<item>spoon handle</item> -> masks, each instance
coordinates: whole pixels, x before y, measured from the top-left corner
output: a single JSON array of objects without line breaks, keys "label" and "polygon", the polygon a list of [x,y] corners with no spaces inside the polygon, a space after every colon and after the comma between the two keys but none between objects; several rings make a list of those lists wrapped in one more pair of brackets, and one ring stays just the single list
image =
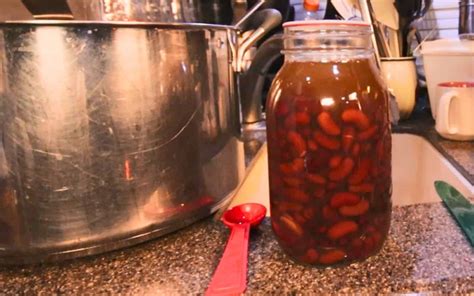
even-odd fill
[{"label": "spoon handle", "polygon": [[231,233],[221,260],[214,274],[210,284],[205,294],[206,296],[211,295],[218,295],[239,294],[244,292],[246,288],[247,264],[248,241],[249,239],[250,224],[246,223],[232,226]]}]

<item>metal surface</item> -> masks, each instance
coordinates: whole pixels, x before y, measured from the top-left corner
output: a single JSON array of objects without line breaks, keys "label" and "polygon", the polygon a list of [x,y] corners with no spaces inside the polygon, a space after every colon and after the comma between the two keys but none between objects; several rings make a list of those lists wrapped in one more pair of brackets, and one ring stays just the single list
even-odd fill
[{"label": "metal surface", "polygon": [[229,25],[234,22],[233,0],[67,0],[73,12],[75,19],[82,20],[119,21],[137,21],[160,22],[168,22],[205,23]]},{"label": "metal surface", "polygon": [[459,33],[460,39],[474,40],[474,1],[461,1],[459,4]]},{"label": "metal surface", "polygon": [[[118,21],[134,20],[143,21],[178,22],[200,22],[209,23],[230,24],[232,21],[232,4],[231,0],[141,0],[96,0],[95,2],[100,2],[101,16],[101,20]],[[94,1],[88,0],[91,4],[95,5]]]},{"label": "metal surface", "polygon": [[177,23],[202,23],[228,25],[234,24],[237,28],[248,19],[255,11],[270,8],[276,8],[282,12],[288,9],[289,5],[288,0],[222,0],[67,0],[73,12],[76,19],[87,20],[116,21],[139,21]]},{"label": "metal surface", "polygon": [[368,5],[368,0],[358,0],[358,3],[360,8],[362,19],[366,22],[370,23],[371,27],[372,34],[371,35],[371,40],[377,65],[380,69],[380,59],[381,55],[379,51],[379,49],[377,45],[377,39],[375,34],[375,30],[374,21],[370,12],[369,3]]},{"label": "metal surface", "polygon": [[228,29],[162,27],[155,25],[138,27],[87,23],[47,22],[35,24],[0,24],[0,103],[2,130],[0,153],[0,263],[20,263],[71,257],[114,249],[174,230],[212,213],[238,185],[243,176],[243,149],[239,139],[239,117],[237,100],[233,88],[234,74],[229,65],[232,58],[228,38],[236,33]]},{"label": "metal surface", "polygon": [[240,90],[242,106],[243,122],[246,124],[250,124],[264,121],[262,110],[262,96],[265,80],[265,76],[274,62],[282,55],[281,52],[283,49],[283,41],[282,34],[277,34],[265,41],[259,48],[249,69],[241,76],[240,85],[239,84]]},{"label": "metal surface", "polygon": [[[243,144],[240,140],[240,116],[237,92],[238,76],[234,71],[243,61],[236,61],[249,46],[249,42],[240,45],[238,28],[217,25],[171,24],[128,22],[29,21],[0,23],[0,263],[13,264],[57,260],[102,252],[137,243],[183,227],[215,211],[225,204],[242,179],[245,171]],[[279,15],[272,13],[247,38],[255,42],[278,24]]]},{"label": "metal surface", "polygon": [[[248,30],[253,30],[252,34],[248,35],[247,37],[242,39],[239,43],[239,47],[234,60],[234,69],[238,72],[242,72],[247,69],[244,68],[245,63],[245,55],[250,48],[254,45],[268,32],[273,28],[277,26],[281,23],[282,19],[281,14],[277,10],[273,9],[266,9],[261,11],[256,12],[252,17],[251,21],[245,22],[238,24],[244,26]],[[248,13],[255,13],[252,11]]]}]

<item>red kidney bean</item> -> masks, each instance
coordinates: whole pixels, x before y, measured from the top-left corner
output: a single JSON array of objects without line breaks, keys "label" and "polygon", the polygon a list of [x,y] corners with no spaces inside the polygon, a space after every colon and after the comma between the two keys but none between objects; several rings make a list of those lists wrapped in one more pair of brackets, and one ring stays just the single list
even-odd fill
[{"label": "red kidney bean", "polygon": [[301,130],[301,134],[305,139],[310,138],[311,138],[312,134],[312,132],[311,128],[307,127],[306,127]]},{"label": "red kidney bean", "polygon": [[373,177],[377,177],[379,173],[378,164],[376,163],[373,165],[372,166],[370,170],[370,175]]},{"label": "red kidney bean", "polygon": [[313,174],[309,173],[307,174],[306,175],[306,179],[310,182],[314,184],[322,185],[326,184],[327,181],[326,178],[318,174]]},{"label": "red kidney bean", "polygon": [[325,226],[322,226],[318,227],[316,231],[317,233],[321,233],[321,234],[326,232],[327,231],[327,227]]},{"label": "red kidney bean", "polygon": [[363,242],[361,238],[357,237],[355,238],[351,241],[351,246],[354,248],[358,248],[362,247],[364,242]]},{"label": "red kidney bean", "polygon": [[310,200],[310,196],[302,190],[301,190],[294,188],[286,188],[284,192],[284,195],[291,200],[292,200],[305,203],[309,201]]},{"label": "red kidney bean", "polygon": [[282,236],[284,235],[279,224],[274,221],[271,221],[271,224],[273,229],[277,234],[277,235],[281,237]]},{"label": "red kidney bean", "polygon": [[285,177],[284,179],[283,177],[283,182],[287,185],[291,187],[301,187],[304,183],[304,182],[301,178],[295,177]]},{"label": "red kidney bean", "polygon": [[310,207],[307,208],[303,210],[303,215],[306,219],[310,220],[314,218],[316,214],[316,210],[314,208]]},{"label": "red kidney bean", "polygon": [[338,249],[334,249],[334,250],[327,251],[326,253],[322,254],[321,255],[319,258],[319,262],[322,264],[327,265],[336,263],[342,260],[346,257],[346,253],[342,250]]},{"label": "red kidney bean", "polygon": [[[287,131],[283,129],[279,129],[275,138],[278,140],[285,139],[286,139],[286,137]],[[281,141],[279,142],[283,142],[285,141]]]},{"label": "red kidney bean", "polygon": [[284,163],[286,164],[281,164],[279,165],[280,171],[281,172],[285,175],[290,175],[298,172],[294,170],[292,164],[290,163]]},{"label": "red kidney bean", "polygon": [[317,262],[319,257],[319,253],[315,249],[311,248],[306,251],[304,261],[309,263],[312,264]]},{"label": "red kidney bean", "polygon": [[[279,159],[279,163],[284,162],[288,162],[293,160],[294,156],[289,150],[288,152],[288,143],[285,139],[285,141],[279,141],[281,142],[279,146],[279,151],[276,153]],[[286,139],[286,136],[283,138]]]},{"label": "red kidney bean", "polygon": [[349,126],[347,127],[345,127],[342,134],[342,143],[343,151],[347,153],[349,153],[355,140],[356,132],[354,128],[355,127]]},{"label": "red kidney bean", "polygon": [[334,194],[331,198],[330,203],[331,207],[335,208],[339,208],[343,206],[348,206],[355,205],[359,203],[361,199],[360,199],[359,195],[349,192],[339,192]]},{"label": "red kidney bean", "polygon": [[371,225],[369,225],[365,228],[366,232],[370,233],[374,233],[372,232],[376,231],[375,227]]},{"label": "red kidney bean", "polygon": [[330,151],[325,149],[319,149],[317,152],[313,153],[308,153],[305,158],[306,159],[307,167],[308,171],[317,173],[320,172],[319,168],[323,168],[322,169],[326,168],[328,162],[331,155]]},{"label": "red kidney bean", "polygon": [[359,225],[367,225],[370,221],[369,217],[366,215],[362,215],[358,217],[358,221]]},{"label": "red kidney bean", "polygon": [[327,185],[328,190],[333,190],[339,187],[339,183],[335,182],[329,182]]},{"label": "red kidney bean", "polygon": [[355,143],[354,147],[353,145],[352,151],[351,153],[354,158],[358,157],[360,153],[361,149],[361,148],[359,143]]},{"label": "red kidney bean", "polygon": [[382,235],[377,231],[374,231],[372,234],[372,239],[375,245],[379,245],[382,239]]},{"label": "red kidney bean", "polygon": [[320,235],[318,240],[317,241],[317,245],[320,249],[320,251],[321,253],[334,248],[338,248],[339,246],[337,242],[338,241],[333,241],[328,238],[327,237],[326,233],[323,233],[323,235]]},{"label": "red kidney bean", "polygon": [[[272,226],[273,230],[275,233],[279,238],[281,242],[288,246],[294,245],[300,237],[296,235],[290,230],[285,226],[281,222],[280,219],[278,219],[279,222],[272,221]],[[280,223],[283,225],[282,227]]]},{"label": "red kidney bean", "polygon": [[362,152],[366,154],[368,154],[372,149],[372,145],[369,143],[362,143],[361,148]]},{"label": "red kidney bean", "polygon": [[342,245],[347,245],[349,244],[349,240],[348,237],[344,237],[340,239],[337,241],[337,244]]},{"label": "red kidney bean", "polygon": [[317,151],[318,150],[318,146],[315,141],[311,140],[308,140],[307,144],[308,150],[312,151],[313,152]]},{"label": "red kidney bean", "polygon": [[341,142],[337,139],[336,138],[332,138],[319,131],[317,131],[312,135],[314,136],[314,140],[321,146],[327,149],[332,150],[337,150],[341,147]]},{"label": "red kidney bean", "polygon": [[296,212],[293,216],[295,221],[300,225],[302,225],[306,223],[307,221],[307,219],[303,216],[297,213]]},{"label": "red kidney bean", "polygon": [[313,194],[316,199],[320,199],[324,198],[326,192],[324,188],[325,187],[317,187],[316,189],[315,187]]},{"label": "red kidney bean", "polygon": [[304,169],[305,163],[304,165],[304,160],[300,158],[296,158],[290,163],[280,164],[280,170],[283,174],[288,175],[301,173]]},{"label": "red kidney bean", "polygon": [[354,109],[349,109],[342,112],[341,119],[346,123],[350,123],[355,124],[358,129],[361,130],[365,130],[369,128],[370,124],[370,122],[368,118],[362,111]]},{"label": "red kidney bean", "polygon": [[299,112],[295,113],[295,121],[296,125],[303,126],[305,126],[309,124],[311,120],[310,116],[305,112]]},{"label": "red kidney bean", "polygon": [[284,120],[283,124],[285,128],[285,131],[288,130],[294,129],[296,127],[295,114],[289,114]]},{"label": "red kidney bean", "polygon": [[270,172],[270,184],[271,188],[281,188],[283,184],[283,181],[279,174],[274,173]]},{"label": "red kidney bean", "polygon": [[297,223],[289,216],[288,215],[284,215],[282,216],[281,216],[279,220],[280,220],[281,224],[295,236],[298,237],[302,236],[304,232],[303,228]]},{"label": "red kidney bean", "polygon": [[354,185],[350,185],[349,187],[349,191],[357,193],[369,193],[374,191],[374,184],[368,183],[362,183],[364,184]]},{"label": "red kidney bean", "polygon": [[360,238],[355,238],[359,240],[361,244],[359,245],[354,245],[353,243],[354,241],[351,242],[351,250],[349,256],[354,259],[361,259],[367,256],[364,255],[365,252],[363,242]]},{"label": "red kidney bean", "polygon": [[377,131],[377,126],[373,126],[364,131],[359,133],[357,137],[358,140],[361,141],[365,141],[370,139],[374,136]]},{"label": "red kidney bean", "polygon": [[343,159],[343,160],[339,167],[338,167],[334,169],[329,172],[329,179],[333,181],[340,181],[344,179],[350,174],[354,167],[354,162],[351,157],[347,157]]},{"label": "red kidney bean", "polygon": [[372,238],[373,237],[366,237],[364,241],[364,245],[366,253],[368,254],[368,253],[372,252],[372,251],[374,247],[374,242]]},{"label": "red kidney bean", "polygon": [[329,161],[329,167],[331,168],[335,168],[339,166],[343,158],[341,155],[336,155],[332,157],[331,157]]},{"label": "red kidney bean", "polygon": [[332,136],[336,136],[340,134],[341,133],[341,129],[340,128],[335,122],[332,118],[329,112],[325,111],[323,111],[318,115],[317,120],[319,125],[323,131],[327,134]]},{"label": "red kidney bean", "polygon": [[358,165],[354,171],[351,175],[348,180],[349,184],[353,185],[358,184],[365,180],[369,173],[371,162],[370,158],[366,157],[367,158],[363,158],[360,160]]},{"label": "red kidney bean", "polygon": [[302,136],[296,132],[291,131],[289,132],[288,133],[287,138],[289,142],[292,146],[298,157],[303,157],[306,153],[306,142]]},{"label": "red kidney bean", "polygon": [[343,216],[350,217],[359,216],[364,214],[368,211],[369,207],[369,205],[368,201],[364,200],[360,200],[360,202],[354,205],[346,205],[339,208],[339,213]]},{"label": "red kidney bean", "polygon": [[285,102],[279,102],[279,103],[276,107],[275,112],[278,117],[282,117],[288,114],[289,112],[289,108],[287,103]]},{"label": "red kidney bean", "polygon": [[278,209],[282,212],[286,212],[290,211],[299,212],[303,210],[305,208],[299,203],[297,203],[285,201],[282,201],[278,203]]},{"label": "red kidney bean", "polygon": [[356,232],[358,229],[358,224],[355,222],[351,220],[345,220],[338,222],[330,227],[328,230],[327,234],[330,239],[335,240],[336,240],[346,235]]},{"label": "red kidney bean", "polygon": [[322,214],[324,219],[331,222],[337,220],[339,217],[337,211],[336,211],[327,205],[323,207]]}]

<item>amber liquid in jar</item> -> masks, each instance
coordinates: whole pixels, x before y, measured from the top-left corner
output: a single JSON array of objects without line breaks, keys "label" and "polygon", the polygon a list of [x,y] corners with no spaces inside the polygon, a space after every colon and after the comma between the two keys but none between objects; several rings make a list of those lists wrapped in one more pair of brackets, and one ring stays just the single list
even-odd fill
[{"label": "amber liquid in jar", "polygon": [[378,252],[386,238],[390,224],[391,210],[391,141],[387,92],[373,60],[361,57],[330,61],[295,60],[286,62],[273,82],[267,105],[267,129],[269,164],[271,218],[273,230],[281,246],[288,255],[299,262],[324,266],[362,260]]}]

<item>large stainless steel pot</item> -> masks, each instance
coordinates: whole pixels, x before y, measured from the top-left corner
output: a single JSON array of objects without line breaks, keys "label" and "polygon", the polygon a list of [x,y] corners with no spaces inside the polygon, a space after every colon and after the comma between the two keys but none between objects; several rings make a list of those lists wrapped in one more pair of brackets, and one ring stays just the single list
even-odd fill
[{"label": "large stainless steel pot", "polygon": [[96,253],[137,243],[183,227],[217,210],[238,186],[244,174],[243,147],[239,140],[240,120],[239,105],[236,90],[236,72],[240,71],[243,51],[279,22],[278,14],[272,11],[268,20],[244,41],[238,42],[240,31],[235,27],[207,25],[140,23],[113,23],[50,21],[0,23],[0,118],[1,122],[0,165],[0,263],[19,263],[45,261]]}]

